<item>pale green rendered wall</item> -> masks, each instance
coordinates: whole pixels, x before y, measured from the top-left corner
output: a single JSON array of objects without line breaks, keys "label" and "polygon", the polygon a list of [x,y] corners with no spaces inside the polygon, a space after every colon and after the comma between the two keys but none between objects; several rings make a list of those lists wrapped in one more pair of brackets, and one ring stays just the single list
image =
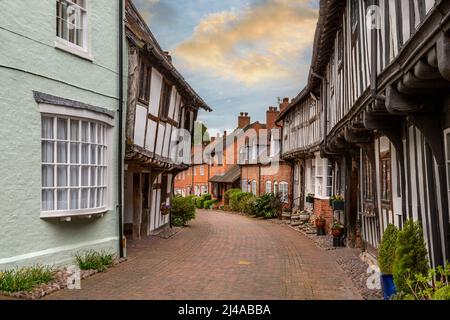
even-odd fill
[{"label": "pale green rendered wall", "polygon": [[[118,1],[104,0],[89,0],[89,35],[94,61],[88,61],[55,48],[56,0],[0,0],[0,270],[12,266],[38,263],[47,264],[64,264],[71,263],[76,252],[91,249],[108,249],[118,251],[117,183],[118,139],[118,37],[119,28],[118,17]],[[41,116],[33,96],[33,90],[106,108],[115,112],[115,125],[111,132],[113,137],[110,149],[114,158],[110,164],[112,176],[110,211],[102,218],[67,222],[40,219],[41,195]]]}]

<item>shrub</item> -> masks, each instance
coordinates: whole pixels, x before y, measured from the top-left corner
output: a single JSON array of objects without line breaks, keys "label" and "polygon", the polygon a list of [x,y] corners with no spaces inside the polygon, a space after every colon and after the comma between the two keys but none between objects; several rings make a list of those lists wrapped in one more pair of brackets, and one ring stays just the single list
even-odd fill
[{"label": "shrub", "polygon": [[204,201],[212,200],[212,198],[211,194],[205,194],[201,197],[203,197]]},{"label": "shrub", "polygon": [[81,254],[76,254],[75,258],[78,265],[81,270],[96,270],[100,272],[104,271],[109,267],[113,266],[115,258],[116,257],[114,253],[103,251],[99,252],[97,251],[91,250]]},{"label": "shrub", "polygon": [[450,289],[449,285],[450,271],[450,266],[447,261],[447,265],[445,268],[440,266],[436,269],[431,270],[425,275],[421,273],[408,276],[406,283],[409,288],[407,292],[403,291],[396,295],[395,300],[450,300]]},{"label": "shrub", "polygon": [[413,275],[426,275],[428,271],[427,252],[425,242],[423,236],[422,228],[420,223],[409,220],[404,226],[403,230],[399,231],[396,246],[397,246],[393,268],[394,282],[398,291],[407,293],[410,290],[406,280]]},{"label": "shrub", "polygon": [[195,204],[196,208],[201,209],[203,208],[204,204],[204,198],[202,197],[196,197],[195,200]]},{"label": "shrub", "polygon": [[439,289],[434,293],[433,300],[450,300],[450,286],[446,286]]},{"label": "shrub", "polygon": [[257,197],[257,198],[255,202],[255,214],[261,217],[263,217],[267,219],[271,219],[272,218],[277,217],[277,213],[280,208],[278,207],[277,202],[277,195],[276,195],[272,193],[267,193]]},{"label": "shrub", "polygon": [[244,196],[243,196],[240,201],[240,211],[244,213],[249,214],[251,215],[256,214],[255,204],[256,198],[253,194],[248,194]]},{"label": "shrub", "polygon": [[36,265],[35,266],[29,267],[12,269],[0,272],[0,291],[10,292],[31,291],[37,286],[51,282],[55,276],[55,272],[52,268],[44,266]]},{"label": "shrub", "polygon": [[233,194],[241,192],[241,190],[239,189],[228,189],[224,194],[224,204],[229,206],[231,198]]},{"label": "shrub", "polygon": [[393,266],[396,254],[398,231],[397,226],[390,224],[385,231],[380,246],[378,259],[381,272],[385,274],[393,274]]},{"label": "shrub", "polygon": [[240,203],[243,199],[247,197],[252,196],[252,194],[250,193],[239,191],[237,192],[235,192],[231,193],[230,204],[231,210],[237,212],[241,212],[241,203]]},{"label": "shrub", "polygon": [[219,202],[217,199],[213,199],[215,200],[208,200],[204,201],[204,209],[209,209],[215,204]]},{"label": "shrub", "polygon": [[195,207],[192,200],[188,197],[177,196],[172,199],[172,224],[175,226],[182,226],[187,224],[191,220],[195,219]]}]

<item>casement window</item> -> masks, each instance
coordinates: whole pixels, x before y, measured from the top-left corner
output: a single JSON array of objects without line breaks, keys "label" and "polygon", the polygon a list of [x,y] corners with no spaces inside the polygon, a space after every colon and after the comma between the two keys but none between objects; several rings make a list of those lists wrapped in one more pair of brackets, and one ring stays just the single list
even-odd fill
[{"label": "casement window", "polygon": [[257,195],[257,184],[256,180],[253,180],[251,186],[251,192],[255,195]]},{"label": "casement window", "polygon": [[56,0],[56,35],[59,41],[70,47],[83,50],[84,51],[88,51],[87,40],[88,35],[87,32],[87,0]]},{"label": "casement window", "polygon": [[204,176],[204,167],[202,164],[199,168],[199,170],[200,176]]},{"label": "casement window", "polygon": [[243,179],[241,182],[241,188],[242,192],[247,192],[247,188],[248,188],[247,184],[247,180]]},{"label": "casement window", "polygon": [[54,215],[85,214],[106,209],[108,156],[107,135],[108,128],[104,123],[70,117],[43,115],[41,135],[42,147],[42,210],[44,214]]},{"label": "casement window", "polygon": [[195,194],[196,196],[200,196],[201,194],[200,193],[200,189],[198,185],[196,185],[195,188]]},{"label": "casement window", "polygon": [[278,187],[278,183],[276,180],[274,183],[274,188],[273,193],[276,194],[279,192]]},{"label": "casement window", "polygon": [[201,193],[203,194],[207,194],[208,192],[208,187],[204,185],[202,186],[201,187]]},{"label": "casement window", "polygon": [[164,119],[167,119],[169,114],[171,95],[172,89],[172,87],[165,79],[163,80],[160,107],[160,117]]},{"label": "casement window", "polygon": [[139,100],[147,105],[149,104],[150,94],[151,77],[152,73],[152,67],[147,64],[146,62],[142,61],[140,65],[139,87]]},{"label": "casement window", "polygon": [[271,193],[272,191],[272,182],[270,181],[266,181],[265,192],[266,193]]},{"label": "casement window", "polygon": [[286,182],[280,182],[279,185],[279,192],[281,196],[281,202],[283,203],[287,203],[289,202],[288,197],[288,183]]},{"label": "casement window", "polygon": [[363,194],[364,200],[368,201],[372,201],[374,196],[373,189],[373,164],[366,152],[363,152]]},{"label": "casement window", "polygon": [[330,197],[332,196],[333,188],[333,164],[329,161],[325,160],[323,160],[328,162],[328,164],[326,168],[327,171],[326,176],[326,192],[325,196]]},{"label": "casement window", "polygon": [[310,174],[311,172],[310,179],[310,192],[313,194],[317,193],[316,192],[316,159],[314,158],[315,159],[311,159],[311,169]]}]

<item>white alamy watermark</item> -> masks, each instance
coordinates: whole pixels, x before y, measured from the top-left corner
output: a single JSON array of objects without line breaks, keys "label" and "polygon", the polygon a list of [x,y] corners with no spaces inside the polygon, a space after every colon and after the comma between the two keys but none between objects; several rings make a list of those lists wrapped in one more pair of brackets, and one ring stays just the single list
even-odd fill
[{"label": "white alamy watermark", "polygon": [[74,266],[69,266],[66,271],[68,275],[68,276],[66,284],[68,289],[71,290],[80,290],[81,288],[81,271],[78,266],[72,265]]},{"label": "white alamy watermark", "polygon": [[368,267],[366,273],[370,275],[366,281],[366,285],[368,289],[373,290],[380,290],[381,288],[381,282],[380,278],[381,274],[380,268],[376,265],[373,264]]},{"label": "white alamy watermark", "polygon": [[382,18],[381,12],[381,8],[376,5],[372,5],[367,8],[366,15],[366,26],[368,30],[381,30]]}]

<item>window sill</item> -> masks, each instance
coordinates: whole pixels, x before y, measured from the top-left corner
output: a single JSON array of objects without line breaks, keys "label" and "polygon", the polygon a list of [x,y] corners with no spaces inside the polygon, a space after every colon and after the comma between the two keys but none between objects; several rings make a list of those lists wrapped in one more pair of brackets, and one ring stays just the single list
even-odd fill
[{"label": "window sill", "polygon": [[86,218],[91,218],[95,216],[102,216],[108,212],[110,210],[105,207],[104,208],[94,209],[81,210],[71,211],[42,211],[40,215],[41,220],[42,219],[59,219],[67,221],[71,221],[71,218],[77,218],[75,217]]},{"label": "window sill", "polygon": [[66,52],[79,57],[85,60],[92,62],[94,61],[94,57],[88,52],[71,45],[69,45],[69,43],[64,41],[58,38],[55,42],[55,48],[62,51]]}]

